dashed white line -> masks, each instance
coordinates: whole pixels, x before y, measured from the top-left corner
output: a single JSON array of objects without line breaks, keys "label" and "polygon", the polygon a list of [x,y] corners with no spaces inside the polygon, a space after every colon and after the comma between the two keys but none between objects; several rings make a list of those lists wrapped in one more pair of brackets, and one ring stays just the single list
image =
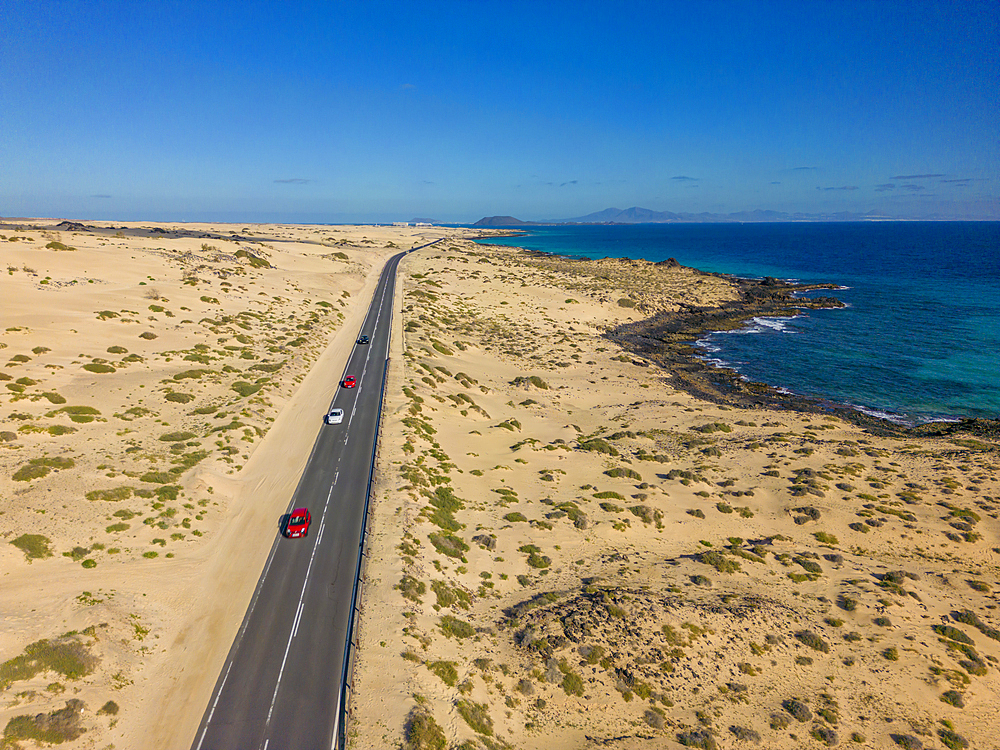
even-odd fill
[{"label": "dashed white line", "polygon": [[[317,538],[312,551],[303,584],[298,605],[296,617],[288,641],[275,687],[265,726],[265,730],[269,726],[283,674],[292,641],[294,639],[302,612],[305,593],[318,546],[319,539]],[[325,518],[325,508],[324,510],[324,516],[321,520],[321,526]]]}]

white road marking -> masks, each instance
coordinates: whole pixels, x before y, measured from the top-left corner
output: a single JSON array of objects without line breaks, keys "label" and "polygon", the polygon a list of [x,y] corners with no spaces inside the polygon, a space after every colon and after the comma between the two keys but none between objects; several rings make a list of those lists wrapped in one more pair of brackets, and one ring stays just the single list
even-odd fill
[{"label": "white road marking", "polygon": [[224,677],[214,701],[200,739],[198,743],[197,750],[200,750],[215,710],[226,682],[232,666],[232,661],[230,661]]},{"label": "white road marking", "polygon": [[[319,539],[317,537],[312,551],[301,591],[296,615],[283,658],[282,663],[276,683],[265,726],[265,731],[269,725],[280,686],[284,670],[292,641],[294,639],[302,612],[305,593],[318,546]],[[325,508],[324,510],[324,517],[321,518],[321,526],[325,518]]]}]

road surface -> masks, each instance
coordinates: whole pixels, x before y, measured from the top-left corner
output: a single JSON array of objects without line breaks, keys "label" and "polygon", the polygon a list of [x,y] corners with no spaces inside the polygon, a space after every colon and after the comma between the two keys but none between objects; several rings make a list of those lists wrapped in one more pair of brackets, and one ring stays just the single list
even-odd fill
[{"label": "road surface", "polygon": [[[331,378],[355,375],[357,388],[339,387],[332,405],[345,410],[343,424],[323,425],[289,508],[309,507],[313,518],[307,538],[285,539],[278,533],[247,612],[228,656],[192,745],[193,750],[306,750],[336,747],[343,730],[341,705],[346,641],[351,619],[361,537],[389,343],[396,269],[404,252],[387,261],[359,336],[368,334],[371,344],[355,345],[344,373],[331,373]],[[316,422],[323,420],[322,405],[317,405]]]}]

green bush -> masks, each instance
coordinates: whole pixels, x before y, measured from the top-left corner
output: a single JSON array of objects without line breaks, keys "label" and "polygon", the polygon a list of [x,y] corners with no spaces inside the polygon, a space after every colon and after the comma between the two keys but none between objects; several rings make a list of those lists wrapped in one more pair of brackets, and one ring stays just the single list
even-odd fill
[{"label": "green bush", "polygon": [[456,702],[456,708],[459,714],[474,731],[485,736],[492,736],[494,731],[492,720],[489,714],[487,705],[472,702],[468,700],[463,699]]},{"label": "green bush", "polygon": [[427,668],[439,677],[448,687],[454,687],[457,683],[458,679],[457,666],[455,662],[442,660],[427,664]]},{"label": "green bush", "polygon": [[475,635],[475,629],[467,622],[450,615],[440,617],[439,626],[443,634],[449,637],[453,637],[460,640]]},{"label": "green bush", "polygon": [[639,473],[629,468],[616,467],[616,468],[611,469],[604,472],[605,475],[615,478],[627,478],[642,482],[642,478]]},{"label": "green bush", "polygon": [[837,537],[831,534],[824,532],[815,532],[813,535],[816,540],[822,544],[833,545],[839,544]]},{"label": "green bush", "polygon": [[90,501],[119,501],[127,499],[132,496],[133,488],[128,486],[123,486],[110,489],[89,491],[85,495],[86,499]]},{"label": "green bush", "polygon": [[578,442],[578,448],[581,450],[595,452],[618,457],[619,453],[617,449],[605,440],[600,438],[595,438]]},{"label": "green bush", "polygon": [[62,404],[66,403],[66,398],[57,393],[53,392],[45,392],[41,395],[53,404]]},{"label": "green bush", "polygon": [[195,433],[187,431],[179,431],[161,435],[158,439],[164,442],[175,442],[188,441],[198,436]]},{"label": "green bush", "polygon": [[179,381],[185,379],[199,379],[207,374],[211,374],[213,371],[209,369],[191,369],[178,373],[173,376],[174,380]]},{"label": "green bush", "polygon": [[247,397],[256,393],[264,386],[261,384],[254,384],[244,381],[236,381],[231,385],[231,389],[238,393],[241,397]]},{"label": "green bush", "polygon": [[730,574],[740,570],[740,566],[739,562],[715,550],[698,553],[697,561],[715,568],[718,572]]},{"label": "green bush", "polygon": [[55,640],[44,639],[30,644],[25,648],[24,653],[0,664],[0,689],[7,689],[12,683],[31,679],[41,673],[51,671],[62,675],[68,679],[75,680],[91,674],[97,663],[84,644],[74,638],[62,638]]},{"label": "green bush", "polygon": [[815,633],[807,630],[795,632],[795,638],[805,645],[815,650],[825,653],[829,653],[829,647],[828,643]]},{"label": "green bush", "polygon": [[86,729],[80,725],[79,717],[85,705],[80,699],[70,699],[64,708],[55,710],[46,714],[42,713],[34,715],[19,715],[11,718],[3,731],[4,747],[21,747],[17,742],[30,740],[39,743],[59,744],[66,741],[76,740]]},{"label": "green bush", "polygon": [[108,364],[94,363],[90,363],[83,365],[83,369],[96,374],[107,374],[116,372],[116,368]]},{"label": "green bush", "polygon": [[195,396],[191,394],[175,392],[170,392],[165,395],[165,401],[185,404],[194,400]]},{"label": "green bush", "polygon": [[23,551],[27,560],[47,558],[53,555],[50,545],[50,541],[47,537],[37,534],[23,534],[9,543]]}]

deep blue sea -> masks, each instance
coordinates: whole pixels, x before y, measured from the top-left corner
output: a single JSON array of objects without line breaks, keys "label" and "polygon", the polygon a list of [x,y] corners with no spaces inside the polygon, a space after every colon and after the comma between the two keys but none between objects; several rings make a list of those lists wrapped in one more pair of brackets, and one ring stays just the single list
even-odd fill
[{"label": "deep blue sea", "polygon": [[823,290],[818,294],[837,296],[847,304],[845,309],[809,311],[790,319],[754,319],[742,331],[710,334],[699,341],[709,359],[734,368],[748,378],[800,394],[826,398],[907,423],[962,417],[1000,418],[1000,222],[859,223],[611,225],[531,227],[525,237],[491,238],[489,242],[572,256],[640,258],[658,262],[672,256],[684,265],[751,278],[766,276],[841,285],[838,291]]}]

